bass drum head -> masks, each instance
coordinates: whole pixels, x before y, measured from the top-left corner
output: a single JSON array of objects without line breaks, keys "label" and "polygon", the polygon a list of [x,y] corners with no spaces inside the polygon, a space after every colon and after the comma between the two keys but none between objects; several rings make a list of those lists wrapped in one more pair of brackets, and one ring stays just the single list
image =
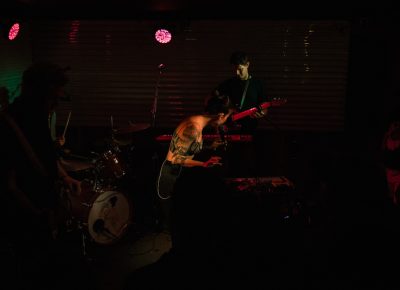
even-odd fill
[{"label": "bass drum head", "polygon": [[94,240],[96,242],[100,244],[111,244],[117,241],[123,236],[131,222],[131,216],[132,218],[131,210],[132,210],[130,202],[126,195],[120,192],[112,190],[100,192],[92,204],[88,218],[88,229],[89,233]]}]

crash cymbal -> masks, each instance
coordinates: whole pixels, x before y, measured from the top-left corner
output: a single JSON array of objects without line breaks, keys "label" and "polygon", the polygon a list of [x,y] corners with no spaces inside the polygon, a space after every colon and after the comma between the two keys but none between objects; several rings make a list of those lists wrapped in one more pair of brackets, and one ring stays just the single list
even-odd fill
[{"label": "crash cymbal", "polygon": [[124,138],[118,138],[114,137],[112,141],[118,145],[124,146],[129,145],[132,143],[132,137]]},{"label": "crash cymbal", "polygon": [[114,134],[124,134],[136,132],[142,131],[150,127],[150,124],[146,123],[131,123],[130,125],[126,127],[122,127],[117,129],[114,129]]},{"label": "crash cymbal", "polygon": [[93,167],[93,164],[90,162],[81,161],[77,160],[69,160],[61,159],[60,162],[63,167],[66,171],[70,171],[70,172],[83,170],[88,169]]}]

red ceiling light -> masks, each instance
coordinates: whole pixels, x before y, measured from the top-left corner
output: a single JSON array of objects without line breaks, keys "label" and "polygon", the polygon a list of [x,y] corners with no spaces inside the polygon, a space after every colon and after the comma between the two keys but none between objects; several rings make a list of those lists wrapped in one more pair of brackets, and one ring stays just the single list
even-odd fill
[{"label": "red ceiling light", "polygon": [[0,19],[0,25],[1,35],[6,39],[11,41],[16,39],[20,31],[21,25],[20,27],[20,23],[13,21],[8,20],[2,21]]},{"label": "red ceiling light", "polygon": [[20,30],[20,24],[18,23],[14,23],[9,27],[8,32],[8,38],[9,40],[13,40],[17,37]]},{"label": "red ceiling light", "polygon": [[155,33],[155,39],[160,43],[165,44],[170,42],[172,38],[172,35],[170,31],[166,29],[158,29]]}]

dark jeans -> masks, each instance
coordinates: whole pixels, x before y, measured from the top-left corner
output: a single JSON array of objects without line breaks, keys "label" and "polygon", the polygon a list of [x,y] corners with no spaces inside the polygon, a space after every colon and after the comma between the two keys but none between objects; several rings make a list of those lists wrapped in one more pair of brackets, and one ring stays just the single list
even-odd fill
[{"label": "dark jeans", "polygon": [[181,255],[191,256],[196,255],[195,260],[199,260],[203,262],[211,261],[226,250],[226,240],[228,236],[229,229],[229,204],[224,182],[213,168],[185,168],[178,179],[175,187],[175,191],[172,200],[171,225],[172,246],[175,251]]}]

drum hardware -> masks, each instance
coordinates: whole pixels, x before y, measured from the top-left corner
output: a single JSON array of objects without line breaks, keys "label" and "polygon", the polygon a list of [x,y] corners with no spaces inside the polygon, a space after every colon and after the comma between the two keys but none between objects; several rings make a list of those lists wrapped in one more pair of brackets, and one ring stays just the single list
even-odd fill
[{"label": "drum hardware", "polygon": [[[66,160],[62,158],[62,163],[65,169],[71,173],[71,176],[77,175],[83,171],[91,174],[83,179],[78,178],[81,182],[81,191],[80,195],[75,195],[64,185],[64,189],[61,193],[61,199],[66,210],[66,217],[65,226],[67,231],[79,230],[81,237],[83,256],[88,257],[87,249],[88,241],[103,245],[108,245],[117,242],[126,232],[129,226],[132,222],[132,206],[130,198],[124,191],[120,191],[115,183],[127,174],[127,168],[126,163],[123,159],[122,152],[117,142],[111,142],[103,153],[89,152],[93,158],[73,158]],[[119,137],[126,133],[134,132],[146,129],[147,124],[131,124],[130,127],[113,130]]]},{"label": "drum hardware", "polygon": [[110,236],[111,238],[116,239],[119,237],[117,236],[110,231],[105,225],[105,223],[104,219],[98,219],[94,222],[93,227],[93,229],[96,233],[101,234],[111,235]]},{"label": "drum hardware", "polygon": [[81,233],[82,241],[82,247],[83,255],[84,257],[88,257],[88,255],[86,249],[86,237],[83,231],[82,230],[82,226],[80,226],[81,231],[82,235]]},{"label": "drum hardware", "polygon": [[126,166],[121,160],[120,154],[119,150],[114,149],[110,149],[99,155],[99,157],[94,163],[97,179],[108,184],[111,184],[118,179],[123,178],[126,174]]},{"label": "drum hardware", "polygon": [[60,195],[62,203],[63,208],[62,209],[67,212],[65,218],[65,231],[68,233],[74,232],[79,229],[80,234],[80,238],[82,250],[82,256],[88,261],[93,260],[89,256],[87,250],[87,245],[86,241],[87,239],[87,235],[84,230],[87,226],[81,221],[75,217],[72,213],[72,209],[73,205],[70,197],[72,193],[69,188],[64,186],[60,188]]},{"label": "drum hardware", "polygon": [[97,244],[106,245],[112,244],[119,240],[125,233],[132,221],[132,205],[129,196],[119,189],[120,181],[129,173],[128,162],[129,156],[124,156],[123,153],[129,153],[125,150],[134,150],[133,146],[121,150],[119,142],[114,142],[125,134],[141,131],[148,128],[150,124],[131,124],[127,127],[114,130],[113,125],[113,120],[111,118],[112,137],[104,152],[98,153],[94,151],[90,152],[92,162],[85,162],[85,160],[74,160],[66,162],[67,170],[73,173],[77,173],[82,170],[90,170],[90,176],[80,181],[82,190],[79,196],[74,195],[70,192],[66,192],[63,198],[69,212],[69,218],[67,222],[69,228],[74,227],[80,231],[82,235],[82,248],[84,256],[87,256],[87,241],[90,240]]},{"label": "drum hardware", "polygon": [[91,154],[95,156],[98,157],[101,155],[99,153],[92,151],[90,151],[90,155]]},{"label": "drum hardware", "polygon": [[86,236],[90,237],[91,240],[98,244],[106,245],[113,244],[123,236],[131,223],[132,215],[132,207],[131,202],[127,195],[123,192],[113,189],[99,186],[96,182],[91,182],[84,180],[81,185],[82,191],[79,196],[72,195],[70,192],[66,191],[63,197],[64,201],[69,212],[69,219],[68,223],[75,224],[85,237],[82,241],[83,243],[83,249],[86,256]]},{"label": "drum hardware", "polygon": [[88,237],[84,230],[86,227],[83,222],[78,221],[77,224],[77,226],[81,233],[81,239],[82,251],[82,255],[87,262],[92,262],[94,259],[90,256],[89,255],[87,249],[87,243]]}]

